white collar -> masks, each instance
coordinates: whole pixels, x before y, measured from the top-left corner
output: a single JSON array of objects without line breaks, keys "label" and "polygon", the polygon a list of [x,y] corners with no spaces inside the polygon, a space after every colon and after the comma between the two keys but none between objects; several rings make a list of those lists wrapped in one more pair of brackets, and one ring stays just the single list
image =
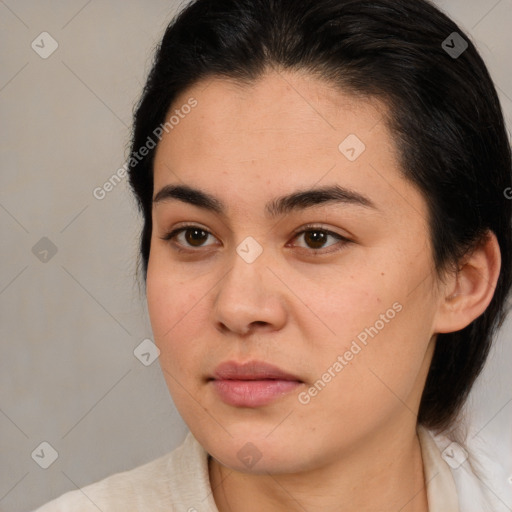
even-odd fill
[{"label": "white collar", "polygon": [[[489,505],[482,488],[482,483],[474,473],[468,460],[461,462],[461,453],[457,451],[461,447],[442,435],[435,435],[424,427],[418,426],[417,430],[420,443],[423,462],[429,512],[496,512]],[[195,510],[199,512],[218,512],[214,499],[209,479],[208,454],[190,432],[183,443],[177,450],[176,457],[172,457],[169,462],[173,467],[168,468],[177,478],[170,482],[171,494],[188,507],[183,510]],[[190,489],[190,478],[197,482],[190,494],[183,495],[183,489]]]},{"label": "white collar", "polygon": [[460,512],[457,491],[454,479],[449,465],[443,458],[440,451],[429,431],[420,425],[417,430],[421,448],[425,481],[427,488],[427,496],[429,512]]}]

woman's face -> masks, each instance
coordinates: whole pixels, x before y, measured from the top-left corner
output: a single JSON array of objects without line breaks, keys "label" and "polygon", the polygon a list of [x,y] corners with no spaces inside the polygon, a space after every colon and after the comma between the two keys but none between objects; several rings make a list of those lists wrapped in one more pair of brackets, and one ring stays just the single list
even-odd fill
[{"label": "woman's face", "polygon": [[[433,350],[440,293],[434,276],[426,204],[420,192],[401,176],[394,143],[384,121],[384,105],[344,94],[306,75],[273,72],[251,85],[242,86],[220,78],[196,84],[175,102],[171,113],[177,116],[157,147],[154,170],[153,228],[147,279],[147,295],[150,318],[166,382],[181,416],[206,450],[225,465],[241,471],[290,473],[319,467],[348,454],[371,440],[414,423]],[[186,193],[168,186],[193,188],[197,193]],[[167,234],[189,225],[169,240],[165,240]]]}]

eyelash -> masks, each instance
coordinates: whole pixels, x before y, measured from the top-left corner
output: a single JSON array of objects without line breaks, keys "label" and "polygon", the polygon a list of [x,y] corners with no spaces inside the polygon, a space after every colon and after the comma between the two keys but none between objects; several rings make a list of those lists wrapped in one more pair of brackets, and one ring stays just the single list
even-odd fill
[{"label": "eyelash", "polygon": [[[340,251],[346,244],[353,242],[345,237],[329,230],[323,228],[317,225],[305,225],[298,231],[293,234],[293,240],[306,233],[311,232],[320,232],[338,239],[341,246],[337,249],[321,252],[322,249],[311,249],[300,247],[298,247],[315,255],[322,255]],[[211,232],[198,225],[193,224],[189,224],[180,227],[164,235],[161,239],[165,241],[172,241],[181,233],[191,229],[197,229],[203,231],[208,235],[214,236]],[[190,254],[194,253],[198,253],[201,248],[193,249],[185,249],[178,244],[173,243],[173,247],[177,252]]]}]

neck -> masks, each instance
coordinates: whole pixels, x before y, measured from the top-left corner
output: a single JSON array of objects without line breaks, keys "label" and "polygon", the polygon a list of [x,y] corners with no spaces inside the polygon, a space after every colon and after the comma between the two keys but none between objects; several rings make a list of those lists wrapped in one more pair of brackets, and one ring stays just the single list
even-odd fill
[{"label": "neck", "polygon": [[214,498],[219,512],[271,512],[317,510],[328,512],[370,512],[397,510],[401,512],[428,512],[421,451],[415,424],[409,424],[406,429],[389,428],[380,430],[369,439],[362,440],[358,445],[326,465],[314,468],[307,472],[291,474],[251,474],[230,470],[211,457],[209,466],[210,480]]}]

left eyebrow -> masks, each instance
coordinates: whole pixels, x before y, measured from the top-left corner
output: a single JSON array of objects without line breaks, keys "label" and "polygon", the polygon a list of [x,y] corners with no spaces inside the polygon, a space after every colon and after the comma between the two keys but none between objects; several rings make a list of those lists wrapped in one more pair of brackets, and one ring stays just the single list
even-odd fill
[{"label": "left eyebrow", "polygon": [[[348,204],[366,208],[378,209],[369,198],[357,192],[337,185],[297,191],[290,194],[275,198],[266,204],[265,209],[266,214],[272,218],[285,215],[294,211],[298,211],[330,203]],[[228,208],[215,196],[201,190],[185,185],[173,185],[169,184],[160,189],[153,199],[153,205],[170,200],[178,200],[215,213],[225,216]]]}]

